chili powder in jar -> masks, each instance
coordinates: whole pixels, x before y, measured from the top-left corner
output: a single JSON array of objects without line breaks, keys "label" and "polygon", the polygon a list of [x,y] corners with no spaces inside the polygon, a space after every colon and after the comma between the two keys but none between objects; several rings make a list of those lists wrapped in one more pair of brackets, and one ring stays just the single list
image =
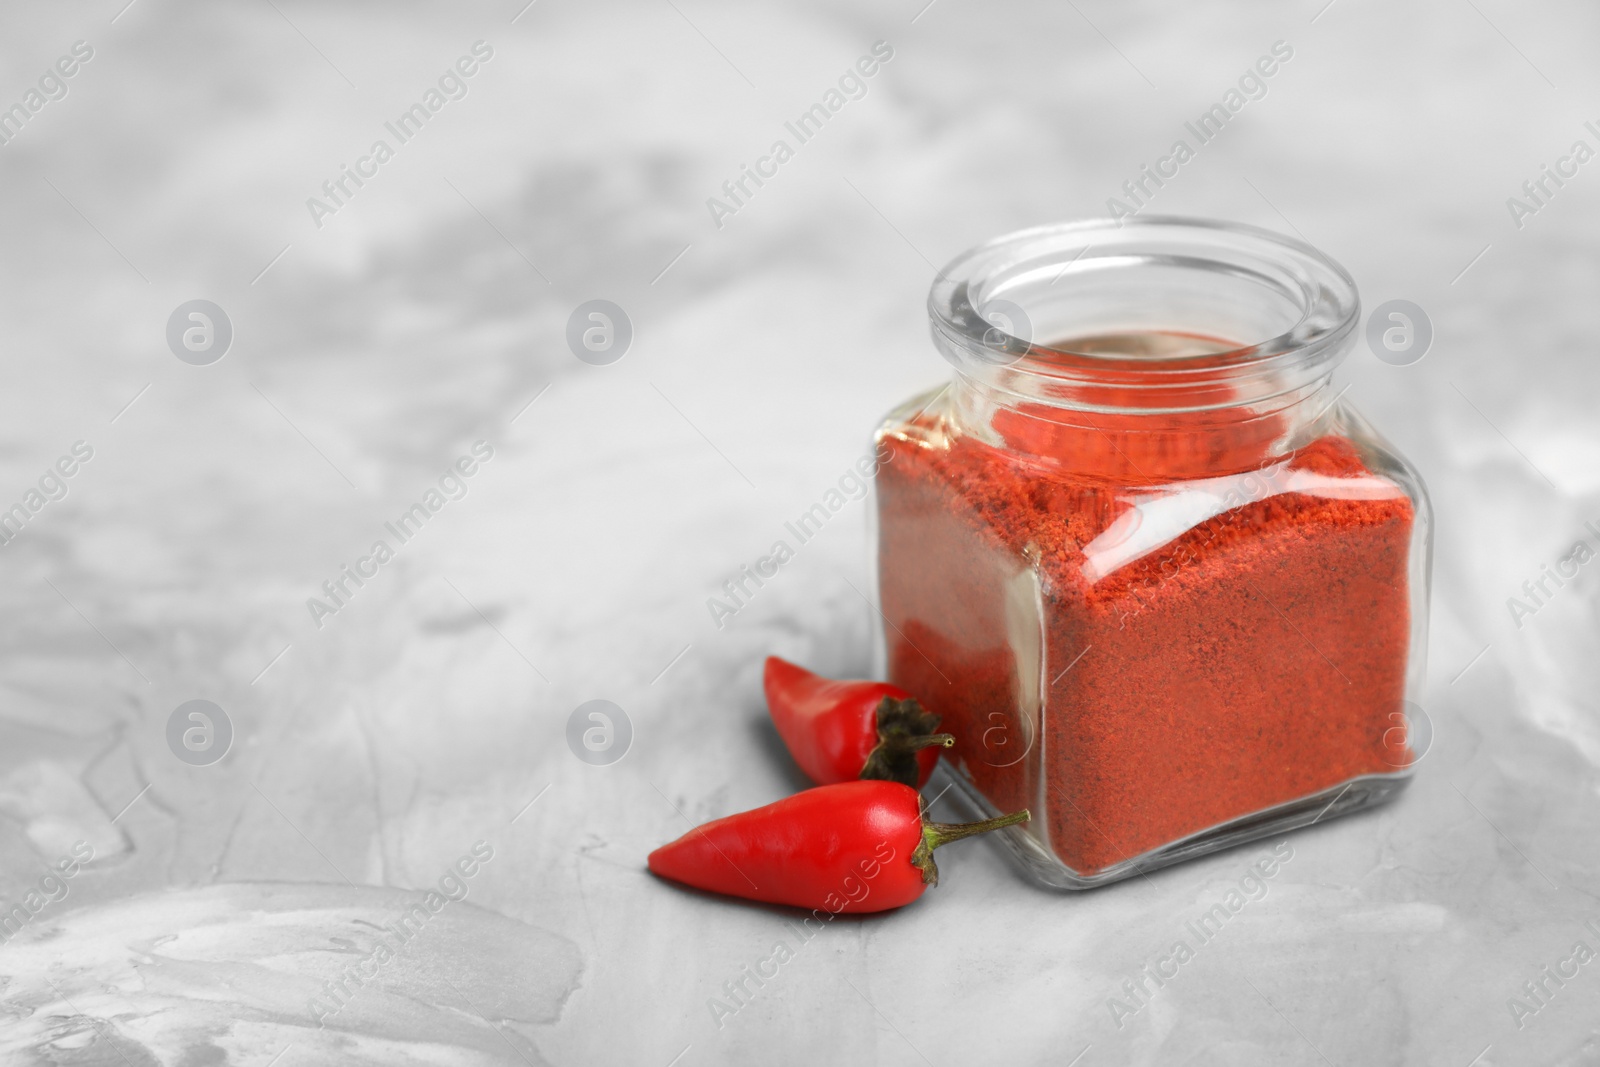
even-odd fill
[{"label": "chili powder in jar", "polygon": [[1036,817],[1004,838],[1027,872],[1045,884],[1078,889],[1378,803],[1398,793],[1414,769],[1404,710],[1421,688],[1425,645],[1430,514],[1420,477],[1328,385],[1360,318],[1355,282],[1334,262],[1303,243],[1251,227],[1166,218],[1044,227],[1004,237],[957,258],[938,278],[928,300],[936,346],[955,367],[954,381],[897,409],[878,431],[876,558],[887,678],[919,696],[958,740],[945,765],[975,815],[1029,807]]}]

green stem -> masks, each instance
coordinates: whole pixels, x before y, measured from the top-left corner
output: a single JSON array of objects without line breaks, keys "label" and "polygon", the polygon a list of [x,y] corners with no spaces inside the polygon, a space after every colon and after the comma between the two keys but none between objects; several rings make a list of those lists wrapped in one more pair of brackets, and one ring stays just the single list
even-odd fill
[{"label": "green stem", "polygon": [[953,841],[1029,821],[1031,816],[1027,808],[998,817],[973,823],[953,824],[924,822],[921,842],[913,854],[912,863],[922,871],[924,884],[936,886],[938,882],[938,869],[933,857],[933,850]]},{"label": "green stem", "polygon": [[937,733],[907,738],[901,743],[912,749],[919,750],[927,747],[936,746],[948,748],[955,746],[956,740],[952,734],[944,733]]},{"label": "green stem", "polygon": [[1026,808],[1018,811],[983,821],[960,824],[928,823],[924,825],[923,838],[930,850],[960,839],[1029,821],[1031,815]]}]

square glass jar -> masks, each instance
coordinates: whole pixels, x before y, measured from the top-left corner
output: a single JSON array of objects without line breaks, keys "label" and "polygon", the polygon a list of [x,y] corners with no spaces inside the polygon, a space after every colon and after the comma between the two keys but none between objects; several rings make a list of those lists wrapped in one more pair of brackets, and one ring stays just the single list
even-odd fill
[{"label": "square glass jar", "polygon": [[956,368],[952,381],[901,406],[878,429],[875,542],[884,676],[918,696],[958,740],[943,766],[974,816],[1028,807],[1034,818],[1002,837],[1029,875],[1052,887],[1083,888],[1379,803],[1406,785],[1419,754],[1409,731],[1424,675],[1431,516],[1421,479],[1328,384],[1354,338],[1361,308],[1352,277],[1308,245],[1250,226],[1153,217],[1043,227],[1005,236],[960,256],[937,277],[928,304],[935,346]]}]

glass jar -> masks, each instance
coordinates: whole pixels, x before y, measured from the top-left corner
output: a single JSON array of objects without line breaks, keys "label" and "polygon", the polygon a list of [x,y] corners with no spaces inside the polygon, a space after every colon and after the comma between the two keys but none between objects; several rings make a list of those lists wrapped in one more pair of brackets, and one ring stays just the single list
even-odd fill
[{"label": "glass jar", "polygon": [[1328,384],[1356,335],[1360,301],[1351,275],[1307,244],[1250,226],[1160,217],[1047,226],[1005,236],[960,256],[935,279],[928,305],[935,346],[955,366],[954,380],[899,407],[877,431],[876,559],[886,677],[920,697],[957,739],[943,767],[976,816],[1029,807],[1033,820],[1002,838],[1032,877],[1053,887],[1084,888],[1372,805],[1396,795],[1415,769],[1404,710],[1423,686],[1430,547],[1430,508],[1418,474]]}]

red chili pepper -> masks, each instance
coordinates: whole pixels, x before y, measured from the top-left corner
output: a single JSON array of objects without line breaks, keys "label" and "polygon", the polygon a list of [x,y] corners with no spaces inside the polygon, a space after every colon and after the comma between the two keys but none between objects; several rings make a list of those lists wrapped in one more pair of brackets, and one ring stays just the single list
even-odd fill
[{"label": "red chili pepper", "polygon": [[883,682],[831,680],[775,656],[768,656],[764,670],[764,687],[770,714],[779,733],[798,764],[817,784],[824,785],[864,778],[894,781],[920,788],[930,777],[938,758],[937,748],[955,744],[951,734],[935,733],[940,718],[924,709],[906,690]]},{"label": "red chili pepper", "polygon": [[925,823],[920,793],[905,784],[882,781],[857,781],[816,787],[768,805],[707,823],[649,854],[648,867],[654,874],[705,890],[759,901],[837,912],[864,913],[893,909],[914,901],[939,878],[931,851],[951,841],[1029,820],[1027,810],[972,824]]}]

